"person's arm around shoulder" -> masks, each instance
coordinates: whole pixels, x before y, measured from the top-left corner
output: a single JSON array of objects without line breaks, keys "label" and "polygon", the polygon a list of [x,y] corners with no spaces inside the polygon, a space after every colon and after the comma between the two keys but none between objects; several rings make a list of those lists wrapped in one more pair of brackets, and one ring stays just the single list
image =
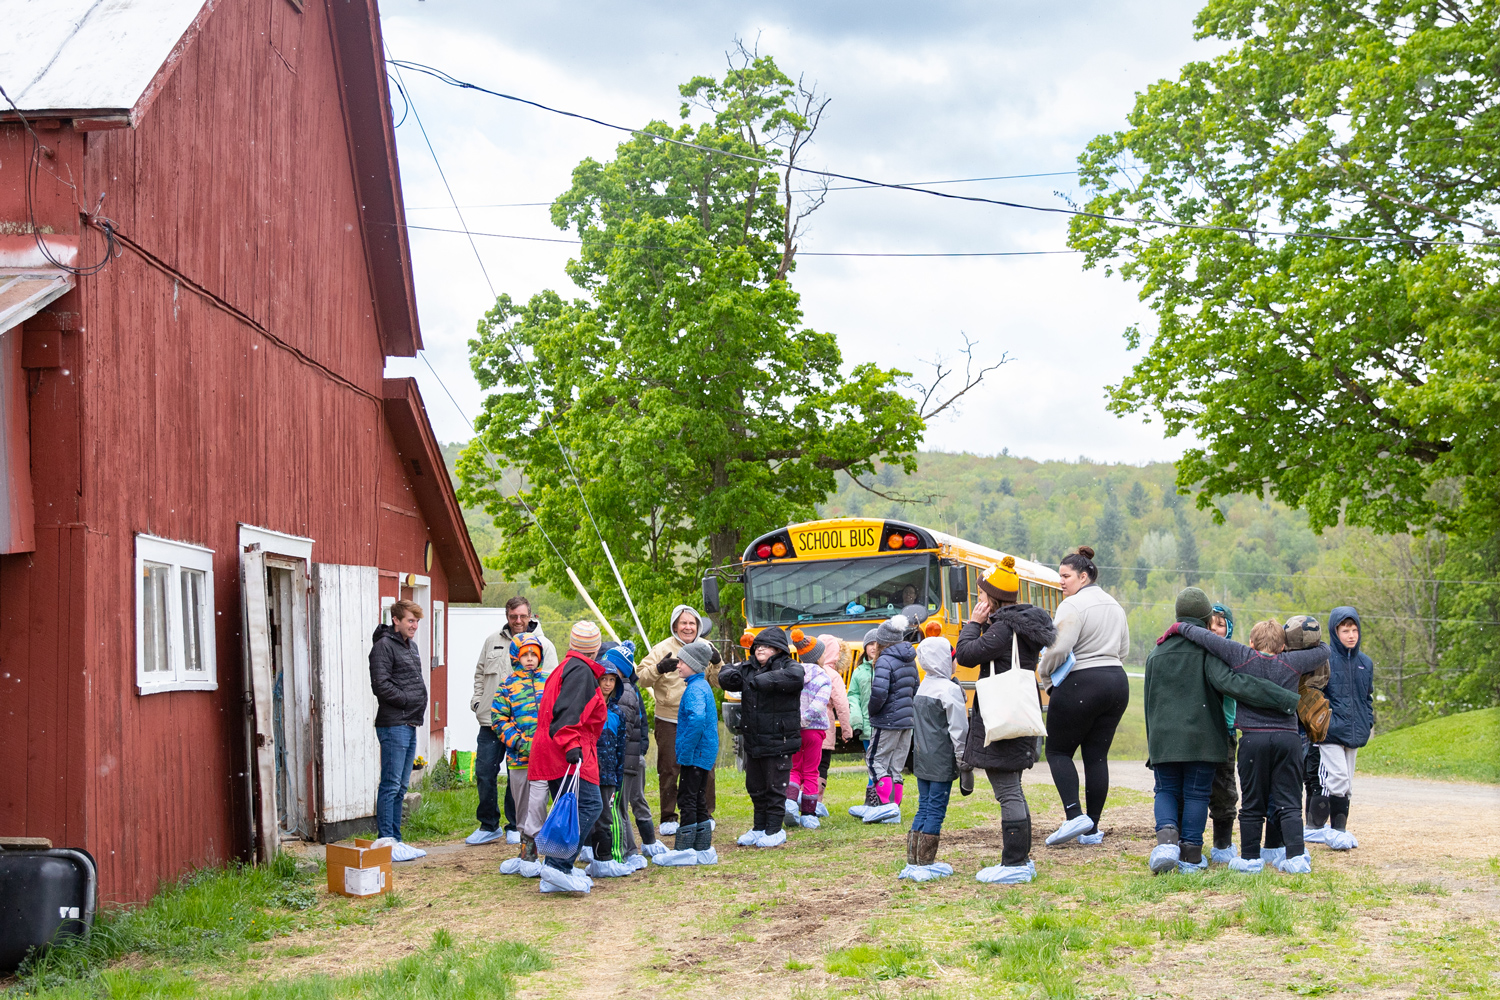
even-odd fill
[{"label": "person's arm around shoulder", "polygon": [[1188,623],[1181,623],[1177,634],[1199,646],[1231,668],[1237,668],[1249,660],[1254,653],[1251,648],[1220,636],[1209,629]]},{"label": "person's arm around shoulder", "polygon": [[1221,659],[1211,654],[1204,657],[1205,678],[1214,689],[1242,704],[1257,708],[1279,711],[1288,715],[1294,714],[1299,702],[1298,692],[1250,674],[1231,670]]},{"label": "person's arm around shoulder", "polygon": [[1066,661],[1068,654],[1072,652],[1081,631],[1082,619],[1075,605],[1070,598],[1065,600],[1059,605],[1055,619],[1056,631],[1056,638],[1039,661],[1037,667],[1038,680],[1042,687],[1051,687],[1051,672]]},{"label": "person's arm around shoulder", "polygon": [[1329,662],[1330,650],[1327,644],[1321,642],[1314,646],[1300,650],[1288,650],[1280,654],[1281,661],[1298,674],[1308,674]]}]

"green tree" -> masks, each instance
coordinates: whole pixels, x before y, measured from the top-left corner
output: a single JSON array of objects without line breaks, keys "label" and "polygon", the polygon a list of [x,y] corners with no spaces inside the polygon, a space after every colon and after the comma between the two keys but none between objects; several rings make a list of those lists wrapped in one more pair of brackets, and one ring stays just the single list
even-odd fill
[{"label": "green tree", "polygon": [[[1196,19],[1199,35],[1231,43],[1230,51],[1140,93],[1124,130],[1095,139],[1080,160],[1091,212],[1150,220],[1169,218],[1210,228],[1188,229],[1077,216],[1071,224],[1070,245],[1086,252],[1086,266],[1103,266],[1136,283],[1157,317],[1157,332],[1131,374],[1111,390],[1114,412],[1156,411],[1171,436],[1189,428],[1204,445],[1187,449],[1178,467],[1178,485],[1198,490],[1198,505],[1241,491],[1307,508],[1315,530],[1346,520],[1392,533],[1437,524],[1488,535],[1500,509],[1492,485],[1500,467],[1500,227],[1495,210],[1500,181],[1500,65],[1496,0],[1367,0],[1363,2],[1210,0]],[[1284,238],[1274,230],[1316,234],[1319,238]],[[1213,227],[1250,228],[1258,236]]]},{"label": "green tree", "polygon": [[1136,479],[1127,495],[1126,502],[1127,511],[1132,518],[1139,518],[1143,516],[1148,508],[1149,496],[1141,482]]},{"label": "green tree", "polygon": [[1174,509],[1178,536],[1177,541],[1177,568],[1182,572],[1185,585],[1190,586],[1197,584],[1199,576],[1199,549],[1196,537],[1183,507],[1179,505]]},{"label": "green tree", "polygon": [[1100,583],[1107,587],[1114,587],[1125,577],[1121,569],[1124,563],[1123,548],[1125,537],[1125,525],[1117,495],[1112,483],[1106,480],[1104,508],[1096,529],[1096,554],[1100,571]]},{"label": "green tree", "polygon": [[[625,606],[596,535],[595,522],[658,638],[671,605],[691,595],[702,572],[737,559],[748,539],[777,525],[815,516],[814,506],[836,490],[840,471],[861,484],[880,466],[880,482],[913,469],[926,418],[942,411],[984,374],[939,399],[937,383],[920,392],[921,405],[902,393],[904,373],[864,363],[846,371],[835,336],[803,327],[799,298],[789,285],[801,222],[822,200],[793,186],[789,169],[814,133],[828,101],[782,74],[771,58],[740,48],[723,78],[698,77],[681,86],[680,125],[654,120],[605,162],[584,159],[551,209],[555,225],[577,232],[583,248],[566,273],[586,294],[573,300],[545,290],[523,304],[501,294],[470,342],[472,369],[488,395],[472,443],[457,463],[461,499],[486,509],[505,538],[492,562],[503,571],[573,594],[560,550],[608,615],[622,615]],[[500,472],[510,466],[525,475],[519,489],[505,489]],[[714,155],[670,139],[736,155]]]}]

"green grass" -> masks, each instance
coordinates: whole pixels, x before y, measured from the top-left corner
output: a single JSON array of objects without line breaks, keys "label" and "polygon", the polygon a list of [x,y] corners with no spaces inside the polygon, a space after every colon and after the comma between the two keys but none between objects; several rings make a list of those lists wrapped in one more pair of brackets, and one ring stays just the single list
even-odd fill
[{"label": "green grass", "polygon": [[1358,755],[1358,771],[1370,774],[1399,774],[1447,780],[1500,783],[1500,708],[1489,708],[1452,715],[1375,736]]},{"label": "green grass", "polygon": [[919,945],[903,944],[888,947],[868,944],[860,944],[829,953],[825,959],[825,969],[828,973],[845,977],[883,981],[909,977],[926,979],[930,968]]}]

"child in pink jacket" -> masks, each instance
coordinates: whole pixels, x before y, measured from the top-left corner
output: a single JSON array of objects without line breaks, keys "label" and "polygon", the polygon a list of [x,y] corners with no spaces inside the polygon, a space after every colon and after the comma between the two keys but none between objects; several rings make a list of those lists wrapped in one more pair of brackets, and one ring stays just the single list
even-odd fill
[{"label": "child in pink jacket", "polygon": [[827,648],[821,640],[802,638],[794,633],[795,648],[804,667],[804,682],[801,694],[801,746],[793,757],[791,773],[787,787],[787,802],[786,825],[815,829],[821,825],[816,813],[820,800],[820,768],[824,743],[831,726],[829,706],[833,686],[818,661]]},{"label": "child in pink jacket", "polygon": [[[852,655],[837,637],[825,634],[817,637],[826,647],[818,662],[831,682],[832,690],[829,702],[830,722],[836,722],[846,740],[852,738],[852,726],[847,688],[843,678],[842,668],[848,665]],[[820,786],[826,790],[828,782],[828,774],[837,738],[837,729],[831,724],[825,735],[819,768]],[[820,818],[828,816],[826,804],[820,799],[815,810],[815,815]]]}]

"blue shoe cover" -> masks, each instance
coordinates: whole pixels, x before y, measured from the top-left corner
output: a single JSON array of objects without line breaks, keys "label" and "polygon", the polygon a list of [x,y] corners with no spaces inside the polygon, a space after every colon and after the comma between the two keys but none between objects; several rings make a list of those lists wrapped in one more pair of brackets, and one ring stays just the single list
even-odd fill
[{"label": "blue shoe cover", "polygon": [[592,848],[588,846],[582,846],[579,851],[576,860],[585,864],[593,862],[595,860]]},{"label": "blue shoe cover", "polygon": [[1330,826],[1326,825],[1321,827],[1309,827],[1305,826],[1303,834],[1304,843],[1327,843],[1327,838],[1331,831]]},{"label": "blue shoe cover", "polygon": [[626,863],[632,868],[632,871],[638,871],[649,867],[649,862],[646,856],[639,854],[628,855]]},{"label": "blue shoe cover", "polygon": [[1080,835],[1077,839],[1077,843],[1085,846],[1089,846],[1101,844],[1105,833],[1101,830],[1094,833]]},{"label": "blue shoe cover", "polygon": [[740,835],[736,842],[740,846],[750,847],[755,845],[757,841],[765,835],[765,831],[752,830]]},{"label": "blue shoe cover", "polygon": [[799,815],[800,811],[800,803],[796,800],[789,798],[785,800],[785,811],[787,816],[792,817]]},{"label": "blue shoe cover", "polygon": [[1287,874],[1310,874],[1312,870],[1310,856],[1305,853],[1299,856],[1288,858],[1276,865],[1279,870]]},{"label": "blue shoe cover", "polygon": [[1331,850],[1346,851],[1358,847],[1358,843],[1353,834],[1346,831],[1335,830],[1331,829],[1328,833],[1326,841],[1327,845]]},{"label": "blue shoe cover", "polygon": [[[507,839],[507,833],[502,829],[487,831],[482,826],[466,837],[464,842],[469,845],[481,845]],[[517,836],[515,843],[519,843],[519,836]]]},{"label": "blue shoe cover", "polygon": [[587,866],[584,873],[593,878],[612,878],[625,877],[634,873],[638,869],[629,863],[610,860],[595,860]]},{"label": "blue shoe cover", "polygon": [[1286,859],[1286,847],[1278,848],[1262,848],[1261,857],[1266,866],[1276,866]]},{"label": "blue shoe cover", "polygon": [[648,857],[653,857],[665,853],[668,849],[664,843],[658,839],[648,844],[642,845],[642,853]]},{"label": "blue shoe cover", "polygon": [[806,829],[820,829],[821,823],[816,815],[804,815],[800,817],[800,825]]},{"label": "blue shoe cover", "polygon": [[580,872],[565,872],[544,863],[540,875],[542,892],[566,892],[589,893],[592,887],[592,879]]},{"label": "blue shoe cover", "polygon": [[1232,842],[1227,848],[1211,848],[1209,855],[1210,861],[1216,864],[1228,864],[1234,859],[1239,857],[1238,849]]},{"label": "blue shoe cover", "polygon": [[507,859],[499,865],[499,874],[518,875],[527,878],[535,878],[540,876],[541,872],[542,862],[538,861],[526,861],[517,857]]},{"label": "blue shoe cover", "polygon": [[697,860],[696,861],[697,865],[713,865],[718,863],[719,859],[715,849],[711,847],[703,851],[696,851]]},{"label": "blue shoe cover", "polygon": [[674,821],[661,823],[658,828],[657,833],[662,836],[668,836],[675,835],[679,829],[679,823]]},{"label": "blue shoe cover", "polygon": [[787,839],[786,834],[784,829],[762,835],[755,843],[755,847],[760,848],[773,848],[778,847],[785,843]]},{"label": "blue shoe cover", "polygon": [[1152,850],[1149,857],[1149,867],[1152,872],[1158,874],[1173,870],[1178,864],[1180,857],[1180,848],[1175,844],[1158,844]]},{"label": "blue shoe cover", "polygon": [[872,807],[861,804],[848,807],[848,814],[853,817],[862,819],[868,810]]},{"label": "blue shoe cover", "polygon": [[815,807],[815,816],[822,818],[828,818],[830,814],[825,804],[820,800]]},{"label": "blue shoe cover", "polygon": [[1176,864],[1176,869],[1179,873],[1188,874],[1201,874],[1207,871],[1208,863],[1207,859],[1203,859],[1197,864],[1193,864],[1179,859]]},{"label": "blue shoe cover", "polygon": [[1034,878],[1035,872],[1034,867],[1029,861],[1027,865],[1019,866],[1011,866],[997,865],[982,869],[976,874],[976,881],[983,883],[996,884],[1016,884],[1029,883]]},{"label": "blue shoe cover", "polygon": [[892,801],[882,805],[871,807],[866,811],[863,817],[863,822],[867,824],[889,822],[900,822],[900,806]]},{"label": "blue shoe cover", "polygon": [[1084,814],[1067,821],[1050,835],[1046,839],[1047,846],[1054,846],[1068,842],[1088,832],[1094,825],[1094,821]]},{"label": "blue shoe cover", "polygon": [[697,851],[692,849],[680,849],[678,850],[671,850],[652,858],[652,862],[660,866],[691,866],[697,864]]},{"label": "blue shoe cover", "polygon": [[907,879],[919,882],[924,882],[950,876],[953,868],[945,863],[935,863],[927,866],[906,865],[898,875],[898,879]]},{"label": "blue shoe cover", "polygon": [[1236,872],[1250,874],[1257,874],[1263,870],[1264,862],[1261,858],[1251,859],[1236,857],[1229,862],[1229,869]]}]

